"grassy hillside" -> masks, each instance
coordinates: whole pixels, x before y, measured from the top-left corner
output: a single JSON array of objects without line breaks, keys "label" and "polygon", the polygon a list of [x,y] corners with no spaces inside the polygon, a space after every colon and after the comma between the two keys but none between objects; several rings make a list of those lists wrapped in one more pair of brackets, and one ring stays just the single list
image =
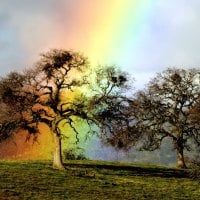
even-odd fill
[{"label": "grassy hillside", "polygon": [[65,199],[76,200],[83,199],[87,200],[100,199],[98,200],[113,199],[117,200],[136,199],[141,200],[146,199],[155,200],[188,199],[200,199],[200,187],[199,183],[188,178],[186,172],[176,169],[152,166],[136,165],[103,162],[97,161],[73,161],[66,163],[66,171],[61,171],[53,170],[51,167],[51,162],[43,161],[34,162],[32,161],[27,162],[11,161],[0,161],[0,199],[39,199],[43,200],[50,199]]}]

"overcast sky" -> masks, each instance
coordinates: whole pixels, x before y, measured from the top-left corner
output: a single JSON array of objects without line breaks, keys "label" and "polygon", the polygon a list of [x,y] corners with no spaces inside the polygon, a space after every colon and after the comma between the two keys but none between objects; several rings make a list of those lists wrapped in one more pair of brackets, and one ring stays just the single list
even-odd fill
[{"label": "overcast sky", "polygon": [[[81,14],[81,6],[87,14],[88,19],[90,19],[90,12],[95,4],[99,0],[29,0],[0,0],[0,75],[2,76],[12,70],[17,70],[32,66],[37,60],[39,53],[46,51],[50,48],[72,48],[78,51],[84,51],[87,41],[78,46],[81,41],[77,36],[83,31],[80,26],[81,22],[81,16],[77,20],[77,15]],[[136,78],[138,86],[146,83],[151,75],[168,67],[199,67],[200,59],[200,0],[145,0],[151,4],[146,13],[142,13],[144,16],[134,42],[130,41],[130,46],[127,46],[127,55],[122,54],[120,61],[117,55],[115,60],[111,60],[117,65],[122,66],[124,70],[131,72]],[[119,0],[103,0],[104,4],[108,3],[109,9],[113,10],[110,1],[114,4]],[[106,20],[104,13],[102,7],[102,20]],[[132,0],[123,0],[124,3],[130,2]],[[92,31],[91,23],[88,30]],[[123,31],[128,32],[129,28]],[[144,0],[135,0],[138,1],[146,1]],[[119,43],[119,50],[121,44]],[[122,48],[122,51],[126,50]]]}]

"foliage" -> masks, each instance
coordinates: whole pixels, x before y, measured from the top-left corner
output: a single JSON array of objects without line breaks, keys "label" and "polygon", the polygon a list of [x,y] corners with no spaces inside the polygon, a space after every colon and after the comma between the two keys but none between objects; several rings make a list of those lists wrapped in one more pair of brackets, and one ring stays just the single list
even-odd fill
[{"label": "foliage", "polygon": [[[66,93],[76,87],[80,87],[82,83],[77,79],[71,78],[70,73],[80,72],[86,65],[86,60],[83,56],[76,53],[60,50],[53,50],[45,54],[43,54],[41,59],[33,69],[26,70],[24,73],[11,72],[7,77],[1,79],[0,89],[1,95],[1,103],[10,108],[8,110],[12,112],[12,116],[6,115],[4,120],[15,122],[13,129],[20,128],[30,131],[28,132],[34,134],[38,132],[38,126],[39,122],[45,123],[51,127],[52,131],[59,135],[61,131],[58,125],[64,118],[68,124],[72,126],[69,116],[74,115],[78,115],[80,114],[73,109],[64,107],[67,102],[62,102],[61,93]],[[2,126],[6,123],[1,121]]]},{"label": "foliage", "polygon": [[84,155],[84,151],[83,149],[78,147],[77,148],[73,147],[75,148],[68,149],[63,152],[64,158],[64,159],[69,160],[87,160],[86,156]]},{"label": "foliage", "polygon": [[152,80],[148,86],[147,90],[143,92],[139,92],[135,103],[139,106],[137,111],[142,111],[136,113],[137,120],[139,118],[138,124],[147,134],[147,139],[144,148],[150,148],[151,151],[158,148],[165,137],[169,137],[173,139],[175,147],[179,146],[180,142],[186,149],[187,145],[186,144],[189,138],[193,138],[196,142],[200,144],[199,131],[190,121],[188,112],[191,108],[197,101],[199,96],[200,88],[198,81],[198,75],[199,71],[195,69],[189,70],[173,69],[169,69],[158,75]]},{"label": "foliage", "polygon": [[191,167],[190,177],[194,179],[199,181],[200,183],[200,154],[199,156],[200,150],[198,150],[198,155],[196,155],[194,159],[190,162],[190,169]]},{"label": "foliage", "polygon": [[198,126],[199,123],[191,120],[190,113],[191,109],[196,105],[199,99],[200,90],[199,77],[200,70],[196,69],[168,69],[165,71],[158,74],[155,78],[151,80],[146,89],[138,92],[131,98],[114,99],[118,101],[110,110],[108,121],[113,121],[111,120],[119,116],[119,119],[114,127],[119,127],[119,129],[115,128],[114,132],[109,130],[110,136],[107,132],[109,144],[119,149],[121,148],[126,149],[136,145],[140,146],[140,150],[145,150],[152,151],[159,148],[165,138],[169,138],[172,140],[174,147],[177,151],[177,161],[178,166],[183,168],[185,167],[184,156],[184,149],[191,150],[191,141],[200,146],[200,130]]},{"label": "foliage", "polygon": [[199,145],[200,143],[200,131],[191,121],[189,117],[189,112],[192,107],[197,101],[199,97],[200,90],[199,79],[199,70],[195,69],[190,69],[186,70],[182,69],[169,69],[159,74],[149,83],[147,90],[137,93],[137,99],[133,102],[137,104],[135,117],[136,115],[138,129],[143,133],[143,141],[144,139],[143,147],[144,149],[153,150],[159,148],[164,138],[171,138],[173,142],[174,147],[177,151],[178,167],[185,167],[184,159],[183,154],[184,149],[191,150],[188,142],[192,140],[191,139]]},{"label": "foliage", "polygon": [[[37,126],[39,122],[46,123],[56,135],[61,135],[62,130],[59,124],[69,125],[76,134],[78,134],[73,124],[73,116],[84,119],[88,122],[96,122],[96,124],[100,124],[98,120],[95,120],[95,116],[100,118],[99,112],[104,112],[108,105],[110,100],[115,98],[115,95],[121,91],[127,81],[126,75],[112,67],[103,67],[99,66],[93,73],[91,72],[86,58],[80,54],[75,52],[60,50],[52,50],[43,55],[41,59],[33,69],[26,70],[24,73],[12,72],[0,80],[0,85],[1,103],[4,108],[5,112],[0,112],[4,117],[1,122],[2,128],[8,122],[14,121],[16,126],[11,126],[11,131],[17,127],[25,129],[29,131],[29,133],[36,133],[38,130]],[[11,116],[9,113],[12,111]]]},{"label": "foliage", "polygon": [[199,181],[200,183],[200,162],[194,161],[192,167],[191,165],[192,169],[190,173],[190,177],[194,179]]},{"label": "foliage", "polygon": [[21,129],[28,131],[28,133],[36,135],[39,131],[38,127],[41,123],[45,123],[50,129],[54,138],[55,147],[54,156],[54,168],[62,168],[61,149],[61,139],[66,126],[70,127],[76,136],[77,142],[79,141],[77,129],[74,122],[77,120],[81,120],[88,124],[90,131],[94,131],[98,129],[92,129],[94,125],[98,127],[99,132],[104,131],[104,126],[102,125],[106,117],[100,114],[109,108],[108,104],[115,99],[115,98],[126,86],[127,79],[125,74],[113,67],[99,67],[92,72],[86,58],[82,55],[76,52],[61,50],[51,50],[45,54],[41,54],[41,58],[33,68],[27,70],[22,73],[12,72],[0,80],[0,103],[4,108],[1,112],[2,117],[0,120],[0,141],[10,137],[15,132],[17,132]]},{"label": "foliage", "polygon": [[33,96],[28,95],[26,99],[25,96],[25,92],[23,89],[23,84],[27,82],[25,75],[20,73],[15,72],[11,72],[6,78],[1,78],[0,85],[0,103],[1,107],[0,118],[0,141],[7,139],[9,137],[13,134],[13,130],[19,129],[21,127],[25,128],[30,129],[30,131],[34,132],[34,131],[31,126],[27,126],[26,120],[23,116],[23,110],[28,108],[32,106],[32,101],[34,101]]},{"label": "foliage", "polygon": [[[101,138],[104,144],[108,144],[113,146],[117,149],[123,149],[128,150],[130,146],[132,146],[139,139],[139,135],[135,132],[133,133],[134,128],[135,128],[133,123],[134,119],[130,112],[129,101],[127,94],[132,92],[133,79],[128,74],[110,67],[105,71],[99,70],[95,77],[96,85],[100,86],[101,90],[98,94],[94,96],[90,102],[90,105],[94,106],[94,111],[93,115],[94,115],[95,122],[101,131]],[[103,80],[102,81],[101,77],[108,77]],[[115,88],[114,86],[119,86]],[[131,133],[132,134],[126,134]]]}]

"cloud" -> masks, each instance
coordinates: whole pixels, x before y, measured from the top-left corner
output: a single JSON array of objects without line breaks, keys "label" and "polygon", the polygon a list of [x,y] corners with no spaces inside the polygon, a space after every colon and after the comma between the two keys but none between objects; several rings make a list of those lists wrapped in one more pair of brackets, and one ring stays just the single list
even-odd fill
[{"label": "cloud", "polygon": [[[1,27],[0,32],[0,62],[1,76],[12,69],[20,69],[31,66],[38,58],[38,54],[52,48],[73,48],[78,49],[83,38],[78,37],[81,31],[82,37],[87,38],[87,28],[82,27],[78,18],[78,14],[83,11],[76,8],[81,7],[89,13],[93,6],[92,1],[87,0],[85,4],[80,0],[47,0],[43,1],[39,0],[21,0],[19,1],[8,0],[1,2],[0,13],[0,23]],[[151,7],[152,11],[148,15],[141,23],[139,33],[137,38],[129,49],[127,49],[126,57],[120,62],[116,59],[116,65],[120,65],[126,70],[134,74],[140,85],[147,82],[149,77],[155,73],[171,66],[186,67],[194,67],[199,65],[200,61],[200,42],[199,38],[200,32],[200,14],[198,9],[200,6],[200,1],[196,0],[186,1],[188,0],[149,0],[152,1]],[[88,20],[90,20],[88,13]]]},{"label": "cloud", "polygon": [[146,19],[141,26],[139,36],[135,44],[134,51],[130,62],[131,64],[131,71],[135,76],[138,81],[137,85],[139,87],[143,85],[150,79],[150,77],[154,76],[156,72],[160,72],[168,67],[179,67],[183,68],[192,67],[198,67],[200,62],[200,41],[199,37],[200,33],[200,14],[199,12],[200,2],[196,0],[189,1],[185,0],[169,0],[167,1],[163,0],[159,0],[155,2],[154,0],[152,13]]},{"label": "cloud", "polygon": [[[2,2],[1,1],[0,14],[0,23],[1,27],[0,32],[0,56],[1,62],[0,64],[1,74],[4,74],[11,70],[21,69],[25,67],[28,67],[37,60],[38,54],[49,49],[49,48],[58,47],[62,46],[60,38],[64,38],[61,27],[62,19],[62,15],[60,11],[62,8],[65,1],[60,1],[52,0],[41,1],[39,0],[31,1],[33,0],[23,0],[17,1],[7,0]],[[67,12],[70,8],[70,1],[68,1],[69,8],[65,10]]]}]

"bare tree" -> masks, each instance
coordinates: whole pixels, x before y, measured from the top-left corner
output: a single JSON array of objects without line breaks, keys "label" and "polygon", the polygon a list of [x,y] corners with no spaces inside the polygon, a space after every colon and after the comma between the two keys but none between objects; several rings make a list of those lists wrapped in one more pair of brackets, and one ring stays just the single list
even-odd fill
[{"label": "bare tree", "polygon": [[[93,113],[95,122],[100,128],[101,132],[100,138],[104,144],[113,146],[117,150],[121,149],[126,151],[136,144],[140,138],[140,134],[137,130],[135,126],[135,119],[132,113],[132,108],[130,109],[132,105],[133,101],[131,99],[128,94],[132,93],[134,88],[133,89],[133,84],[134,80],[129,74],[121,71],[118,71],[114,68],[108,68],[107,71],[103,71],[105,75],[97,75],[96,80],[98,87],[99,85],[97,95],[92,98],[90,104],[96,105],[95,113]],[[108,77],[102,81],[101,77]]]},{"label": "bare tree", "polygon": [[173,142],[175,148],[177,152],[177,166],[181,168],[185,168],[186,166],[184,158],[184,149],[191,150],[191,141],[196,142],[197,145],[200,145],[200,129],[196,125],[200,123],[197,120],[196,123],[192,123],[190,117],[190,111],[197,102],[199,98],[200,89],[199,78],[200,71],[197,69],[190,69],[186,70],[182,69],[168,69],[162,73],[157,74],[157,75],[149,84],[146,90],[138,92],[136,97],[132,102],[134,108],[133,112],[134,118],[135,116],[137,130],[140,132],[143,137],[143,144],[142,149],[149,150],[154,150],[159,148],[164,138],[171,138]]},{"label": "bare tree", "polygon": [[[120,72],[117,72],[114,67],[99,67],[98,70],[89,71],[89,66],[86,58],[78,53],[61,50],[52,50],[42,56],[41,60],[36,64],[34,68],[27,70],[23,73],[12,72],[6,77],[1,79],[0,83],[1,103],[5,108],[1,115],[5,116],[5,120],[1,119],[0,140],[3,140],[10,137],[16,130],[23,129],[36,136],[39,131],[38,127],[40,123],[44,123],[48,125],[54,139],[54,148],[53,167],[59,169],[63,169],[63,166],[61,152],[61,141],[65,126],[69,126],[74,131],[78,142],[78,132],[74,124],[74,119],[82,119],[90,126],[91,130],[94,125],[100,127],[101,122],[97,118],[99,110],[105,110],[107,107],[105,100],[121,89],[127,80],[120,80],[120,83],[114,80]],[[10,112],[12,115],[8,116]],[[102,103],[104,100],[104,106]]]},{"label": "bare tree", "polygon": [[[24,116],[24,110],[25,110],[32,106],[32,102],[35,100],[33,95],[29,95],[25,96],[26,94],[27,93],[23,90],[24,88],[23,86],[26,81],[26,77],[22,73],[14,72],[9,73],[6,78],[1,78],[0,85],[0,103],[1,107],[0,118],[0,141],[2,141],[8,138],[13,135],[13,130],[16,130],[20,127],[24,127],[28,124],[23,116]],[[31,130],[33,132],[37,131],[30,126],[27,126],[26,128]]]}]

